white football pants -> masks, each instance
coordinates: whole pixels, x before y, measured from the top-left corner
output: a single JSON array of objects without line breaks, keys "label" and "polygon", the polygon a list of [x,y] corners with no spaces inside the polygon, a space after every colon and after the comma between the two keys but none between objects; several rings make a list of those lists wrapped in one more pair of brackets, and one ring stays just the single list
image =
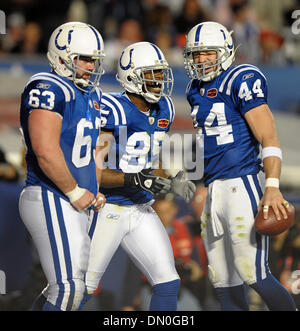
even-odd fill
[{"label": "white football pants", "polygon": [[20,196],[19,205],[20,216],[32,237],[38,251],[42,267],[48,281],[47,290],[43,292],[47,297],[48,301],[57,307],[62,310],[77,310],[83,297],[85,290],[84,278],[88,264],[90,241],[88,234],[89,221],[88,212],[78,212],[66,201],[50,191],[38,186],[25,187]]},{"label": "white football pants", "polygon": [[86,277],[86,284],[89,293],[93,292],[98,286],[99,282],[107,267],[110,261],[120,244],[140,270],[147,278],[151,285],[172,281],[179,278],[175,268],[173,252],[168,235],[158,216],[149,204],[145,204],[129,206],[121,206],[107,203],[99,213],[95,213],[91,225],[89,233],[92,238],[88,271]]},{"label": "white football pants", "polygon": [[254,175],[250,175],[238,178],[223,180],[216,180],[209,184],[205,207],[201,219],[202,237],[204,241],[209,263],[209,276],[214,287],[228,287],[240,285],[245,282],[250,285],[266,277],[269,271],[268,262],[268,237],[258,234],[254,228],[254,219],[257,211],[257,207],[264,192],[264,172]]}]

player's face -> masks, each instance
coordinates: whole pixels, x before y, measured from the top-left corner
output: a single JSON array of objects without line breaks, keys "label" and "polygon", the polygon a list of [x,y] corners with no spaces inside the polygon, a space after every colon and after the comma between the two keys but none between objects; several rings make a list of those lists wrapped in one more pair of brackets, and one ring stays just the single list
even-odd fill
[{"label": "player's face", "polygon": [[77,58],[74,59],[74,63],[77,65],[76,78],[82,78],[87,80],[91,78],[91,74],[88,72],[90,72],[94,71],[95,67],[95,60],[90,57],[88,57],[80,56],[77,60]]},{"label": "player's face", "polygon": [[164,79],[164,77],[163,70],[159,69],[160,70],[149,70],[144,72],[144,77],[146,81],[146,86],[148,91],[152,93],[160,93],[162,86],[162,84],[158,82],[154,82],[153,80],[158,81],[163,81]]},{"label": "player's face", "polygon": [[[217,66],[213,66],[217,63],[217,52],[213,50],[209,50],[207,51],[199,51],[193,52],[193,58],[194,64],[198,65],[198,69],[200,70],[204,70],[205,74],[206,74],[212,71],[216,71],[217,70]],[[206,64],[203,63],[208,63],[208,65]]]}]

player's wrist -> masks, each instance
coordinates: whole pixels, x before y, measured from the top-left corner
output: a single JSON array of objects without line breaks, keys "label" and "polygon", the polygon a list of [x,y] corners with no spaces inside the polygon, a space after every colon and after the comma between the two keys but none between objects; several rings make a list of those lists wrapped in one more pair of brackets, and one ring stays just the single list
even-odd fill
[{"label": "player's wrist", "polygon": [[76,184],[75,188],[72,190],[64,194],[69,198],[69,199],[71,203],[72,203],[78,200],[85,194],[86,190],[86,189],[80,187]]},{"label": "player's wrist", "polygon": [[266,178],[266,180],[265,187],[268,188],[279,188],[279,179],[277,178],[273,178],[269,177],[271,178]]},{"label": "player's wrist", "polygon": [[136,179],[136,173],[124,173],[124,186],[127,187],[135,187],[139,184],[138,183]]},{"label": "player's wrist", "polygon": [[278,157],[282,162],[282,151],[279,147],[269,146],[271,147],[266,147],[262,148],[262,160],[263,160],[268,157]]}]

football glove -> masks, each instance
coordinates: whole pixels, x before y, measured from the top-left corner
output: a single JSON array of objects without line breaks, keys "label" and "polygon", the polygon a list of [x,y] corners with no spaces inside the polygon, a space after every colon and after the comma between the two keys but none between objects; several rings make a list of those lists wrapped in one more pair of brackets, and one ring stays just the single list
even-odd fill
[{"label": "football glove", "polygon": [[176,194],[180,195],[184,199],[186,203],[189,203],[193,197],[196,191],[196,187],[194,183],[192,181],[186,180],[185,181],[185,176],[184,171],[179,171],[175,177],[170,177],[171,181],[171,191]]},{"label": "football glove", "polygon": [[153,194],[153,195],[158,194],[164,194],[170,191],[171,189],[171,180],[169,179],[153,175],[152,171],[153,171],[150,167],[149,169],[145,169],[138,173],[125,173],[124,176],[124,186],[139,188],[143,190],[147,191]]}]

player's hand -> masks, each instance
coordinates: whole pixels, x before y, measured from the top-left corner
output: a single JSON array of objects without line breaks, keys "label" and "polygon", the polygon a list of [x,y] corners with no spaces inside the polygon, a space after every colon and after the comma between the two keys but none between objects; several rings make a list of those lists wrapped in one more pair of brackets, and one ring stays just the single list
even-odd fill
[{"label": "player's hand", "polygon": [[276,216],[277,220],[281,220],[281,213],[286,220],[287,216],[286,208],[288,208],[288,203],[283,197],[279,189],[275,187],[267,187],[258,207],[259,211],[262,207],[263,209],[264,220],[268,218],[268,211],[270,207],[272,207]]},{"label": "player's hand", "polygon": [[94,194],[89,191],[85,189],[85,191],[82,196],[78,199],[74,201],[71,202],[72,205],[76,210],[81,211],[87,209],[96,203],[96,200]]},{"label": "player's hand", "polygon": [[106,200],[105,196],[101,193],[99,191],[96,197],[96,203],[95,201],[94,206],[93,210],[96,212],[100,212],[98,211],[104,206],[106,202]]},{"label": "player's hand", "polygon": [[171,189],[171,180],[169,179],[153,175],[152,172],[153,171],[150,167],[149,169],[145,169],[138,173],[125,173],[124,176],[124,186],[128,186],[133,187],[140,188],[153,194],[153,195],[158,194],[164,194],[170,191]]},{"label": "player's hand", "polygon": [[194,183],[191,181],[185,179],[185,176],[184,171],[179,171],[175,177],[171,178],[171,191],[183,197],[186,203],[189,203],[193,197],[196,191],[196,187]]}]

